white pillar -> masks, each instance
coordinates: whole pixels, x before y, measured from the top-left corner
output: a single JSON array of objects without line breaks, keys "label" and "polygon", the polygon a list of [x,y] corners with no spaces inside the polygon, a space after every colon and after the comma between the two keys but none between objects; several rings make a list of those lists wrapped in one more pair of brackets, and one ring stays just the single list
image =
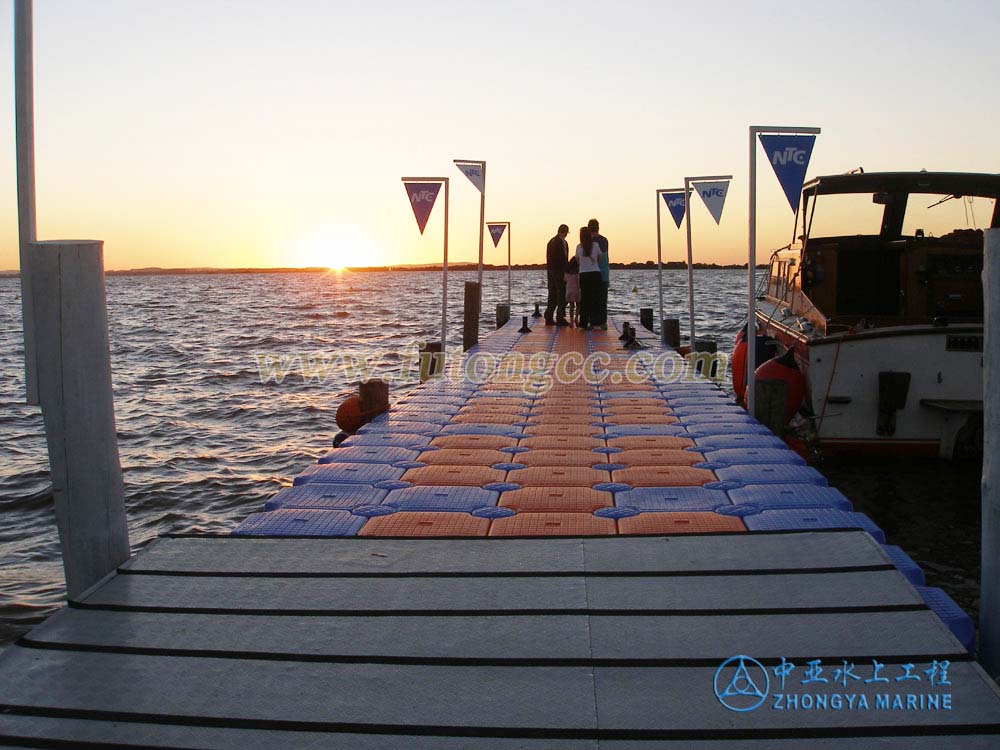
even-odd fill
[{"label": "white pillar", "polygon": [[692,240],[691,219],[692,207],[690,199],[691,193],[691,186],[689,178],[685,178],[684,190],[686,211],[685,216],[687,240],[688,288],[689,314],[689,342],[690,350],[694,353],[696,340],[695,323],[695,311],[693,277],[693,261]]},{"label": "white pillar", "polygon": [[656,221],[657,243],[657,260],[658,282],[658,319],[661,326],[664,316],[663,290],[662,263],[661,219],[661,209],[662,191],[657,190],[655,195],[656,203]]},{"label": "white pillar", "polygon": [[15,0],[14,11],[15,41],[15,114],[17,185],[21,297],[24,338],[26,398],[27,404],[38,404],[37,360],[34,325],[32,314],[32,294],[29,251],[29,245],[36,240],[35,167],[34,140],[33,83],[33,15],[32,0]]},{"label": "white pillar", "polygon": [[37,333],[39,392],[47,440],[57,519],[69,598],[76,597],[116,569],[131,554],[124,504],[124,490],[117,443],[111,375],[102,242],[96,241],[34,242],[31,246],[31,280],[35,293],[32,308]]},{"label": "white pillar", "polygon": [[[751,126],[749,130],[749,183],[748,250],[747,289],[746,371],[746,410],[751,416],[755,416],[755,406],[756,386],[755,382],[756,358],[756,281],[755,276],[756,256],[756,143],[758,135],[756,127]],[[738,400],[743,394],[736,394]]]},{"label": "white pillar", "polygon": [[984,265],[983,278],[984,312],[983,386],[984,402],[984,446],[982,488],[982,512],[980,630],[979,658],[983,667],[994,680],[1000,677],[1000,457],[996,454],[1000,446],[1000,396],[997,392],[1000,387],[1000,229],[989,229],[984,232]]}]

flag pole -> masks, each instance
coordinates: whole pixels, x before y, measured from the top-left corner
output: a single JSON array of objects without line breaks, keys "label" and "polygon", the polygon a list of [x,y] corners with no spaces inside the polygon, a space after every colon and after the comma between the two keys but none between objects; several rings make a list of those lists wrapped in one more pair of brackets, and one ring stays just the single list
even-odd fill
[{"label": "flag pole", "polygon": [[442,309],[441,332],[441,347],[442,359],[446,358],[447,346],[446,342],[447,330],[448,257],[449,217],[449,178],[443,178],[445,203],[444,206],[444,229],[443,252]]},{"label": "flag pole", "polygon": [[661,218],[660,209],[661,197],[665,191],[662,190],[656,190],[656,220],[657,242],[657,259],[658,281],[659,319],[660,325],[663,326],[664,313],[662,264]]},{"label": "flag pole", "polygon": [[507,222],[508,248],[508,279],[507,300],[508,310],[512,304],[511,299],[512,273],[511,256],[511,234],[512,230],[510,222]]},{"label": "flag pole", "polygon": [[16,0],[14,7],[15,45],[15,125],[20,278],[24,342],[26,403],[33,405],[39,404],[33,301],[30,267],[30,246],[37,238],[34,130],[33,63],[33,0]]},{"label": "flag pole", "polygon": [[485,198],[486,184],[486,162],[482,161],[483,179],[483,188],[481,192],[479,227],[478,281],[480,292],[480,296],[482,295],[483,273],[484,245]]},{"label": "flag pole", "polygon": [[746,367],[746,409],[752,417],[755,412],[756,329],[756,212],[757,208],[756,199],[757,184],[756,177],[756,142],[760,134],[790,134],[817,135],[821,133],[821,128],[811,127],[749,126],[749,173],[750,187],[749,191],[747,295],[747,321],[746,342],[747,346]]},{"label": "flag pole", "polygon": [[689,346],[692,353],[695,349],[695,323],[693,277],[693,264],[692,243],[690,187],[691,178],[685,177],[684,182],[686,235],[687,243],[687,264],[688,286],[689,316]]}]

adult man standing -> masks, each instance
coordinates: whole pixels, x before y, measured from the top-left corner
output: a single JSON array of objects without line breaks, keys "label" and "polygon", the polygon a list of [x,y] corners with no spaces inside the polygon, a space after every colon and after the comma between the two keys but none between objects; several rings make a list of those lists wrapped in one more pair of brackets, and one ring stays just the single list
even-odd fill
[{"label": "adult man standing", "polygon": [[600,265],[603,286],[597,307],[597,326],[602,330],[607,330],[607,316],[610,281],[608,251],[609,244],[608,239],[599,233],[599,223],[597,219],[592,219],[587,223],[593,238],[597,242],[601,250]]},{"label": "adult man standing", "polygon": [[[545,325],[569,325],[565,318],[565,271],[568,260],[569,247],[566,239],[569,229],[567,225],[562,224],[558,227],[557,234],[547,243],[546,258],[548,297],[545,313]],[[552,318],[555,312],[556,318]]]}]

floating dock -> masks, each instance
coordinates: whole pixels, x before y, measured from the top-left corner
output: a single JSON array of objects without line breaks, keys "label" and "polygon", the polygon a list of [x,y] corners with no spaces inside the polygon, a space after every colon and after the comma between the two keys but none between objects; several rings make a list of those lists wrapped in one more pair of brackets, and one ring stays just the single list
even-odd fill
[{"label": "floating dock", "polygon": [[[825,479],[678,355],[639,330],[642,353],[622,348],[620,319],[608,332],[542,326],[522,335],[513,323],[488,336],[472,353],[514,364],[477,381],[444,378],[421,385],[307,470],[229,536],[163,537],[0,655],[0,743],[10,747],[468,749],[659,748],[994,748],[1000,740],[1000,692],[971,657],[972,623],[942,591],[925,587],[920,569]],[[583,365],[587,356],[600,365],[599,383],[556,369]],[[564,355],[553,367],[539,366],[551,354]]]}]

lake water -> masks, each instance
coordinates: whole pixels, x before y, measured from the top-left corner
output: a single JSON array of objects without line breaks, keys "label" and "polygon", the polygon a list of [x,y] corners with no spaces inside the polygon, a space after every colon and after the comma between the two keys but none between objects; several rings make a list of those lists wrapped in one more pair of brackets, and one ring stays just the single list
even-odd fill
[{"label": "lake water", "polygon": [[[407,344],[439,338],[441,274],[431,272],[320,273],[110,277],[107,282],[115,401],[131,538],[134,549],[166,532],[227,532],[329,448],[337,429],[333,418],[337,407],[357,377],[336,365],[340,357],[379,357],[379,373],[399,376]],[[18,279],[0,279],[0,647],[58,608],[63,598],[62,570],[51,500],[44,493],[49,484],[42,421],[37,408],[24,406]],[[978,467],[933,461],[849,461],[825,462],[819,469],[924,567],[930,584],[942,586],[975,617],[978,602],[979,526]],[[722,351],[729,351],[745,310],[745,271],[696,271],[698,336],[716,337]],[[657,306],[656,273],[651,271],[615,271],[609,312],[637,314],[640,307]],[[546,298],[544,271],[513,273],[514,314],[526,314]],[[492,330],[494,305],[507,301],[507,273],[498,270],[485,275],[482,331]],[[463,281],[475,279],[475,272],[451,273],[449,290],[450,344],[460,345]],[[665,271],[665,314],[686,320],[686,272]],[[296,364],[281,383],[261,383],[260,359],[304,362],[314,377],[306,378]],[[404,380],[392,386],[397,395],[416,383]]]}]

